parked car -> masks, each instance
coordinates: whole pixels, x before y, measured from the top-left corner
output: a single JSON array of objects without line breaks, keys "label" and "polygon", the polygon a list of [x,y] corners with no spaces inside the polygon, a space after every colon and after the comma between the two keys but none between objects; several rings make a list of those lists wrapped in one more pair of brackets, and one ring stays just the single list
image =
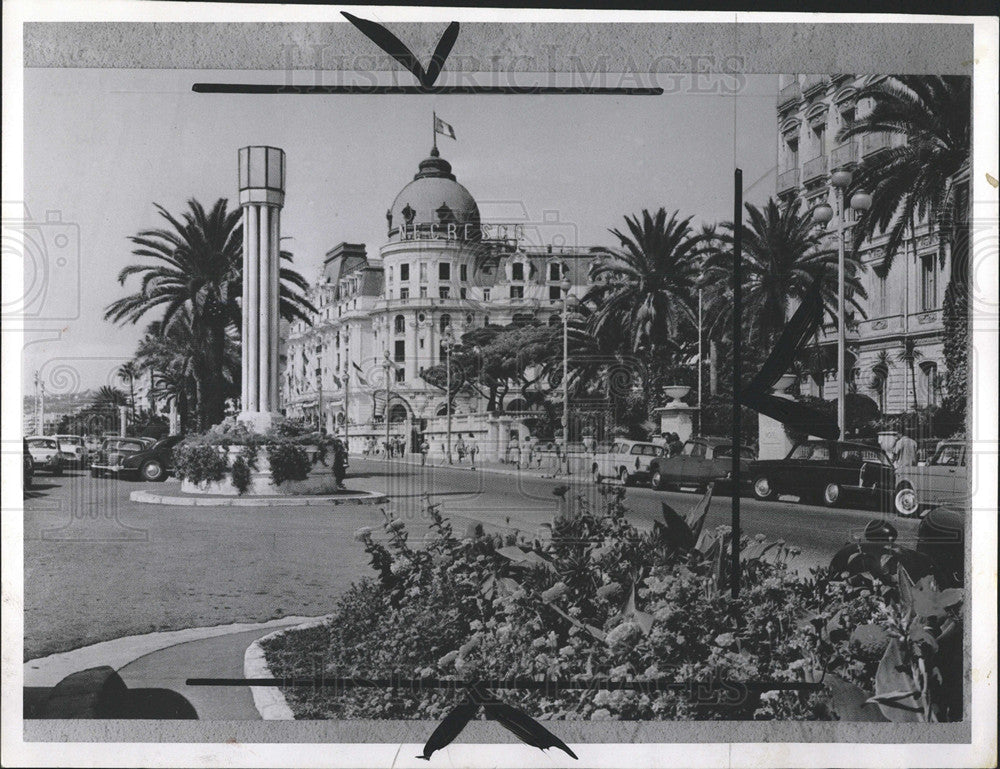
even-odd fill
[{"label": "parked car", "polygon": [[117,474],[122,470],[123,462],[126,457],[144,450],[152,443],[151,439],[114,437],[115,438],[106,438],[92,460],[90,470],[92,477],[101,477],[108,473]]},{"label": "parked car", "polygon": [[625,486],[637,481],[645,481],[650,478],[650,463],[666,455],[666,450],[664,446],[649,442],[622,439],[614,442],[608,451],[594,454],[591,471],[595,482],[600,483],[603,479],[617,477]]},{"label": "parked car", "polygon": [[183,436],[173,435],[153,442],[143,449],[135,453],[127,455],[122,459],[120,473],[137,476],[142,480],[159,482],[164,481],[173,470],[173,461],[172,454],[174,446],[182,440]]},{"label": "parked car", "polygon": [[62,475],[65,466],[69,460],[69,456],[60,451],[58,442],[54,437],[46,436],[30,436],[26,440],[27,447],[33,463],[33,471],[43,470],[54,475]]},{"label": "parked car", "polygon": [[72,454],[74,458],[71,463],[73,466],[84,468],[89,464],[89,453],[82,436],[63,434],[58,434],[53,436],[58,442],[61,451],[66,454]]},{"label": "parked car", "polygon": [[844,504],[849,500],[874,502],[887,511],[895,486],[894,468],[887,455],[880,448],[862,444],[815,439],[808,439],[798,442],[784,459],[755,461],[750,464],[749,471],[754,496],[760,500],[774,499],[783,494],[798,495],[801,501],[833,507]]},{"label": "parked car", "polygon": [[[686,441],[680,454],[670,457],[659,457],[650,462],[650,486],[655,489],[661,489],[669,487],[692,486],[701,489],[711,482],[723,481],[731,477],[732,463],[732,442],[731,438],[700,436],[695,436]],[[743,476],[748,479],[749,465],[757,457],[751,448],[745,446],[740,449],[740,466]]]},{"label": "parked car", "polygon": [[34,463],[26,440],[23,440],[23,488],[26,490],[31,488],[33,479],[34,469]]},{"label": "parked car", "polygon": [[932,506],[965,501],[969,494],[969,476],[967,466],[967,447],[964,441],[941,441],[929,462],[920,462],[917,466],[897,468],[894,501],[895,511],[902,516],[915,516]]}]

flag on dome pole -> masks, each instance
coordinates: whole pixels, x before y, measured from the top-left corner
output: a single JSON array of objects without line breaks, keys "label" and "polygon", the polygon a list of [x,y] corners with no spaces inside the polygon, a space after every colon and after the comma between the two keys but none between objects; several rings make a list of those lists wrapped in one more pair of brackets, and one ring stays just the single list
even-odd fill
[{"label": "flag on dome pole", "polygon": [[362,370],[356,362],[352,361],[352,366],[356,369],[357,373],[357,377],[360,384],[364,386],[369,386],[369,382],[363,375]]},{"label": "flag on dome pole", "polygon": [[449,137],[455,140],[456,136],[453,127],[449,124],[437,117],[436,112],[433,112],[434,131],[433,134],[433,146],[435,151],[437,150],[436,137],[438,133]]}]

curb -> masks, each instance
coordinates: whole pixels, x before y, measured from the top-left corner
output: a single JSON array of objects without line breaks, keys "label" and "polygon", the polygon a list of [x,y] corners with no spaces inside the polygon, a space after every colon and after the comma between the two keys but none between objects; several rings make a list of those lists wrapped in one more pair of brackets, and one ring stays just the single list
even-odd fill
[{"label": "curb", "polygon": [[141,503],[190,507],[194,506],[223,507],[328,506],[368,504],[386,504],[390,501],[388,496],[374,492],[359,491],[341,495],[307,496],[242,497],[236,496],[185,497],[156,494],[148,491],[141,490],[130,492],[130,501]]},{"label": "curb", "polygon": [[[279,637],[291,631],[301,630],[324,624],[332,615],[327,616],[307,621],[291,627],[286,627],[266,635],[253,642],[247,649],[244,656],[244,677],[249,679],[256,678],[275,678],[267,662],[261,643],[268,640]],[[295,717],[280,687],[270,687],[250,686],[250,690],[255,707],[263,720],[269,721],[282,720],[294,720]]]},{"label": "curb", "polygon": [[544,480],[587,481],[591,479],[590,473],[582,473],[567,475],[559,475],[552,472],[546,473],[540,473],[536,471],[482,467],[474,468],[463,465],[453,465],[434,463],[422,465],[418,462],[405,459],[398,459],[389,460],[379,457],[366,457],[358,455],[358,459],[382,463],[395,462],[413,467],[425,467],[439,469],[462,470],[473,472],[479,472],[512,477],[523,477]]},{"label": "curb", "polygon": [[117,670],[147,655],[184,643],[244,632],[261,628],[282,628],[290,625],[314,622],[321,618],[310,618],[299,616],[291,616],[258,623],[237,623],[226,625],[205,626],[122,637],[30,660],[23,663],[23,686],[54,686],[68,675],[96,665],[108,665]]}]

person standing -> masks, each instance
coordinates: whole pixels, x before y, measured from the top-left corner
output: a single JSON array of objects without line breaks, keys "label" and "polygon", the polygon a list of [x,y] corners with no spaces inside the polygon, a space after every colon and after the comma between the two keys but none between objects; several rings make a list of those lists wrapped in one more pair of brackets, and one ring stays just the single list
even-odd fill
[{"label": "person standing", "polygon": [[915,466],[917,465],[918,443],[904,431],[903,431],[895,443],[893,449],[893,462],[896,469]]},{"label": "person standing", "polygon": [[430,446],[428,442],[425,437],[422,441],[420,445],[421,461],[422,466],[426,465],[426,461]]},{"label": "person standing", "polygon": [[473,471],[476,469],[475,465],[475,461],[478,450],[478,445],[475,443],[473,443],[470,448],[470,454],[471,468]]},{"label": "person standing", "polygon": [[346,449],[341,439],[335,438],[333,444],[333,471],[336,483],[337,490],[345,490],[346,488],[343,482],[346,476],[347,462],[347,454]]},{"label": "person standing", "polygon": [[460,436],[456,445],[456,451],[459,465],[464,461],[464,457],[466,453],[466,446],[463,439]]}]

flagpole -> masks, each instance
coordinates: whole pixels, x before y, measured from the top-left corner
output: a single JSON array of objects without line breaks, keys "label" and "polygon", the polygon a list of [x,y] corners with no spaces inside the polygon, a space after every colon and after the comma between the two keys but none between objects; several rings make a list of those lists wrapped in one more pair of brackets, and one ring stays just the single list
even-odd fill
[{"label": "flagpole", "polygon": [[349,335],[348,331],[349,327],[345,327],[345,370],[344,393],[344,417],[345,451],[349,456],[349,432],[350,416],[349,412],[350,382],[351,373],[350,368],[349,345]]},{"label": "flagpole", "polygon": [[742,245],[742,169],[736,168],[734,181],[733,272],[733,299],[732,322],[733,349],[732,374],[733,378],[732,387],[733,392],[732,425],[733,442],[731,460],[732,489],[731,496],[731,596],[738,599],[740,584],[740,502],[741,484],[740,451],[742,443],[742,430],[739,397],[741,384],[742,286],[741,267]]},{"label": "flagpole", "polygon": [[437,132],[436,127],[437,122],[436,115],[436,111],[432,111],[432,133],[433,149],[436,153],[437,150],[436,139]]}]

